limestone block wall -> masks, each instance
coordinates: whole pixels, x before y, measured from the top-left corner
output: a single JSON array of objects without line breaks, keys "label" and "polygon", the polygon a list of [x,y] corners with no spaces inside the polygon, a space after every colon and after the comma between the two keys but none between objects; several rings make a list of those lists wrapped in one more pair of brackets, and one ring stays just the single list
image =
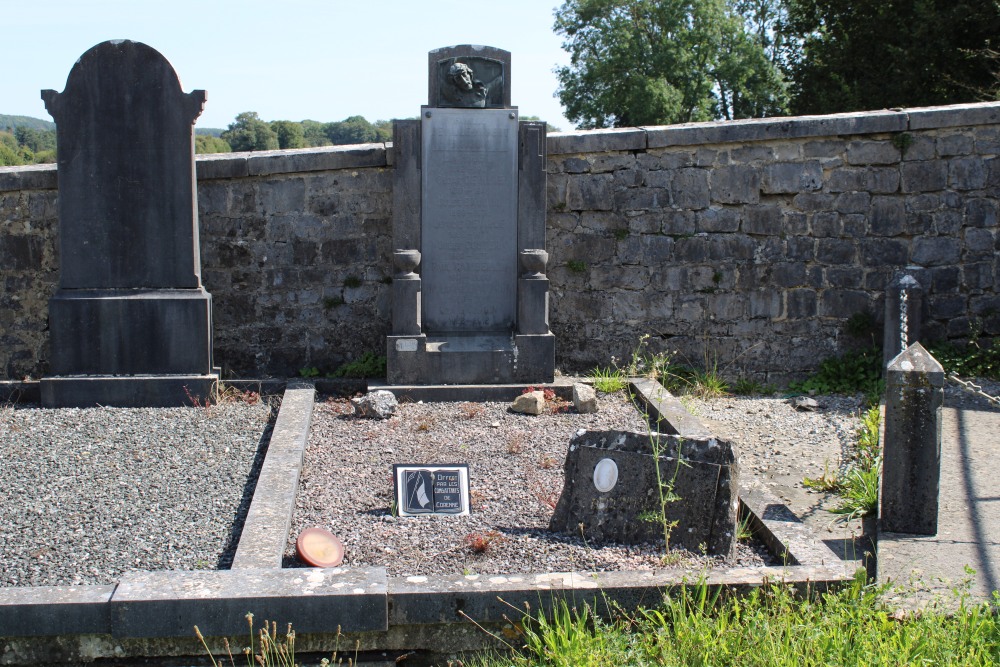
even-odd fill
[{"label": "limestone block wall", "polygon": [[[868,311],[880,320],[884,287],[898,268],[911,267],[927,290],[925,340],[966,337],[974,327],[988,336],[1000,334],[1000,307],[997,221],[1000,184],[1000,103],[935,108],[554,134],[548,142],[548,235],[551,323],[557,342],[557,367],[573,372],[627,357],[644,333],[653,349],[675,351],[693,364],[714,363],[726,373],[780,383],[814,369],[822,358],[865,343],[845,332],[850,317]],[[381,353],[388,328],[391,265],[392,145],[374,145],[207,156],[197,159],[203,281],[213,296],[216,358],[228,376],[295,375],[304,366],[326,371],[367,351]],[[46,303],[58,280],[55,168],[45,167],[0,168],[0,374],[7,379],[44,375],[47,362]]]}]

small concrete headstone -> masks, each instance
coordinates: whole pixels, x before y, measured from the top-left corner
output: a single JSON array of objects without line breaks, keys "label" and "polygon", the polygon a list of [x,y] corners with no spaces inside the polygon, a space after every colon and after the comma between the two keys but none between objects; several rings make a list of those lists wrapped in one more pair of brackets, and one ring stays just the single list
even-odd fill
[{"label": "small concrete headstone", "polygon": [[377,390],[366,394],[365,396],[351,399],[352,404],[355,410],[355,414],[360,417],[379,419],[386,419],[392,416],[395,412],[398,406],[398,401],[392,392],[385,390]]},{"label": "small concrete headstone", "polygon": [[594,388],[588,385],[576,382],[573,386],[573,401],[575,409],[579,413],[594,413],[598,412],[597,396]]},{"label": "small concrete headstone", "polygon": [[512,411],[525,414],[538,415],[543,412],[545,403],[544,395],[544,391],[533,391],[521,395],[516,398],[510,407]]},{"label": "small concrete headstone", "polygon": [[[614,431],[580,431],[571,440],[565,466],[565,485],[550,524],[550,530],[584,536],[589,543],[614,542],[630,544],[664,540],[663,521],[677,522],[670,536],[671,543],[693,551],[705,549],[711,554],[730,555],[736,540],[738,469],[732,444],[716,438],[682,438],[672,435]],[[681,499],[667,504],[661,514],[657,479],[672,480],[673,491]],[[658,475],[652,444],[657,443],[660,470]]]}]

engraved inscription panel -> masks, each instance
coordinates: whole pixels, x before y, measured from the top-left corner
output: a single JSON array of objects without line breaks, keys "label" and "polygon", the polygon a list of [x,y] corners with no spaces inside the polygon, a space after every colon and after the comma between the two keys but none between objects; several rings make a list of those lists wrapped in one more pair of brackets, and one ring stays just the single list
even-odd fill
[{"label": "engraved inscription panel", "polygon": [[431,117],[422,118],[422,276],[423,322],[425,331],[436,333],[491,331],[511,331],[515,325],[517,272],[517,116],[512,110],[470,109],[433,109]]}]

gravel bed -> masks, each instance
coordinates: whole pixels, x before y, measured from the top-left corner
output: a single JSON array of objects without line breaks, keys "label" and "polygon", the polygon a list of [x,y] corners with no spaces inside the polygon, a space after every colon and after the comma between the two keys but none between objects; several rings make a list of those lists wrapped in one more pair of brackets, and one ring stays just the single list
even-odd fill
[{"label": "gravel bed", "polygon": [[228,404],[206,408],[134,409],[112,408],[72,409],[42,409],[35,406],[0,406],[0,587],[113,583],[128,571],[213,569],[229,567],[269,433],[270,405],[260,402],[256,405]]},{"label": "gravel bed", "polygon": [[[644,421],[623,393],[600,396],[600,412],[580,415],[572,411],[532,416],[509,412],[507,403],[403,403],[393,417],[383,422],[355,417],[349,404],[341,399],[319,400],[315,409],[285,560],[287,566],[296,566],[294,541],[299,532],[311,526],[320,526],[336,534],[345,544],[345,565],[385,566],[390,576],[445,574],[507,574],[550,571],[664,569],[663,548],[652,544],[633,546],[585,543],[578,537],[549,533],[548,526],[555,503],[563,489],[563,466],[570,436],[579,429],[647,430]],[[393,463],[428,464],[468,463],[472,510],[471,516],[394,517],[390,512]],[[765,563],[762,549],[741,543],[736,557],[727,561],[676,550],[668,561],[674,567],[752,566]],[[469,541],[487,542],[485,551],[478,552]]]}]

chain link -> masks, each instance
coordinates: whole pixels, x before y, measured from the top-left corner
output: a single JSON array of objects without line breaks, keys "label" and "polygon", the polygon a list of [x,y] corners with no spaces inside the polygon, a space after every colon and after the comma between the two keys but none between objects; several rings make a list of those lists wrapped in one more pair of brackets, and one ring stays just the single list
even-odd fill
[{"label": "chain link", "polygon": [[1000,397],[990,395],[984,392],[982,388],[970,381],[962,380],[956,373],[952,372],[948,374],[947,379],[968,392],[984,398],[996,406],[1000,408]]}]

